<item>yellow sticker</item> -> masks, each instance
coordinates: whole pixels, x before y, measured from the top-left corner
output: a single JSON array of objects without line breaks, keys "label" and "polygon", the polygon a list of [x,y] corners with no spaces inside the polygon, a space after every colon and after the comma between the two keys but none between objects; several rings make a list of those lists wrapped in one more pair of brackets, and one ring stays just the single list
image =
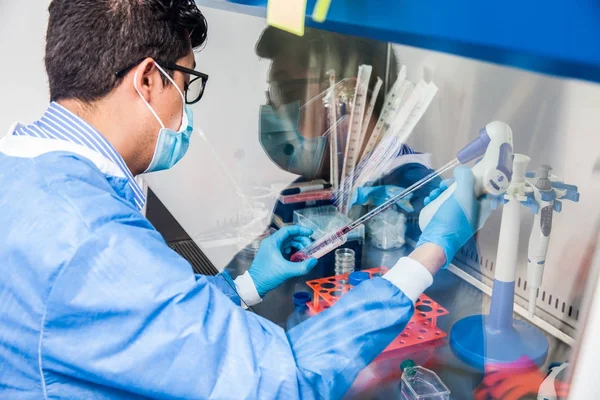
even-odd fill
[{"label": "yellow sticker", "polygon": [[324,22],[327,16],[330,7],[331,1],[332,0],[317,0],[317,2],[313,11],[312,18],[315,21],[320,23]]},{"label": "yellow sticker", "polygon": [[267,11],[267,24],[300,36],[304,35],[306,9],[307,5],[307,0],[268,0]]}]

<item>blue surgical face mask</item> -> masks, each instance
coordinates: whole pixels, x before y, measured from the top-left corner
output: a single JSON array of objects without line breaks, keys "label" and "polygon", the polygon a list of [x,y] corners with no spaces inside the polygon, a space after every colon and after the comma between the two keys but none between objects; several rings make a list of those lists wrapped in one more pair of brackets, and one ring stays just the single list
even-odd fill
[{"label": "blue surgical face mask", "polygon": [[260,107],[260,142],[263,148],[272,161],[276,163],[282,169],[309,179],[316,178],[322,164],[327,141],[325,137],[306,138],[300,135],[298,128],[300,113],[300,107],[298,102],[280,106],[277,110],[270,106],[264,105]]},{"label": "blue surgical face mask", "polygon": [[174,166],[180,160],[181,160],[188,150],[190,137],[193,130],[193,113],[185,101],[183,94],[172,78],[157,64],[155,64],[159,71],[164,74],[167,78],[174,86],[181,96],[183,104],[183,108],[182,121],[179,130],[175,131],[166,127],[150,104],[144,98],[137,87],[137,70],[134,79],[134,87],[144,102],[161,126],[158,136],[157,141],[152,160],[148,167],[143,173],[155,172],[168,169]]}]

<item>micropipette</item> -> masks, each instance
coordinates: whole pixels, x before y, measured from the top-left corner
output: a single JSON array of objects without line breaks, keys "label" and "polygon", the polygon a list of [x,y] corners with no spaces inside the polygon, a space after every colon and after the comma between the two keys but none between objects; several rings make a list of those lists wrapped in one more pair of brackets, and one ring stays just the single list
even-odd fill
[{"label": "micropipette", "polygon": [[[296,262],[302,261],[309,258],[319,258],[345,243],[345,235],[362,224],[366,223],[368,220],[386,210],[399,201],[420,188],[438,176],[459,164],[465,164],[485,154],[489,158],[493,158],[487,154],[488,146],[492,141],[488,133],[488,129],[492,132],[498,132],[498,126],[493,124],[503,124],[501,123],[492,123],[480,131],[479,136],[458,152],[457,157],[439,169],[433,172],[407,188],[398,194],[351,223],[329,234],[323,236],[307,247],[297,252],[291,257],[291,261]],[[493,146],[490,151],[503,154],[504,147],[500,146]],[[510,158],[512,163],[512,146],[510,152]],[[498,163],[494,166],[500,166],[502,163]],[[509,142],[512,144],[512,135]],[[497,154],[496,158],[497,162],[499,157]],[[486,173],[482,176],[488,176]],[[494,137],[494,133],[490,133]]]},{"label": "micropipette", "polygon": [[[465,157],[470,158],[470,154],[466,154],[485,146],[484,156],[472,169],[474,180],[474,190],[477,198],[486,193],[496,196],[505,193],[510,184],[512,177],[513,155],[513,141],[511,128],[505,123],[499,121],[495,121],[488,124],[480,132],[478,138],[458,153],[457,158],[464,164],[461,158]],[[423,208],[419,216],[419,223],[421,231],[423,231],[441,205],[454,193],[456,186],[456,181],[437,198]],[[479,220],[478,229],[482,227],[484,220]]]},{"label": "micropipette", "polygon": [[529,290],[529,305],[528,310],[530,319],[534,317],[538,291],[542,284],[545,264],[553,222],[553,212],[561,212],[562,208],[561,200],[579,201],[578,187],[560,182],[557,177],[549,174],[551,167],[547,165],[541,165],[538,174],[528,174],[529,178],[537,179],[529,182],[536,205],[532,210],[535,215],[528,246],[528,257],[527,279]]},{"label": "micropipette", "polygon": [[553,207],[555,196],[549,177],[550,166],[542,165],[536,175],[537,180],[532,187],[535,200],[538,204],[539,208],[535,215],[528,246],[528,272],[529,294],[529,305],[528,310],[530,318],[534,317],[537,294],[538,289],[541,285],[552,225]]}]

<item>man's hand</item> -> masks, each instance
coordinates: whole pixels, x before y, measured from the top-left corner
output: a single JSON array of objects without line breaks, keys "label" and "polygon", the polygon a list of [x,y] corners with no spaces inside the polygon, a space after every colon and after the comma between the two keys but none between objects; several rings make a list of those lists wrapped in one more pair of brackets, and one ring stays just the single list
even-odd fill
[{"label": "man's hand", "polygon": [[293,248],[301,250],[312,242],[309,236],[313,233],[310,229],[299,226],[288,226],[282,228],[271,236],[263,240],[252,264],[249,270],[249,273],[256,287],[258,293],[262,298],[268,292],[274,289],[290,278],[303,275],[309,272],[317,264],[317,260],[313,258],[300,262],[292,262],[285,260],[283,254],[287,255],[291,254]]},{"label": "man's hand", "polygon": [[[384,185],[382,186],[368,186],[360,187],[353,193],[352,204],[363,205],[379,206],[391,198],[401,193],[405,188],[392,185]],[[410,202],[413,195],[411,192],[410,194],[396,203],[401,208],[407,212],[413,212],[414,210]]]},{"label": "man's hand", "polygon": [[[433,243],[442,248],[446,257],[445,265],[449,264],[457,252],[474,234],[491,213],[491,198],[485,194],[478,200],[475,196],[474,179],[471,169],[462,165],[453,170],[457,185],[453,194],[438,209],[420,237],[417,248],[427,243]],[[429,204],[451,185],[453,181],[445,181],[440,184],[440,188],[433,191],[425,200],[425,204]]]}]

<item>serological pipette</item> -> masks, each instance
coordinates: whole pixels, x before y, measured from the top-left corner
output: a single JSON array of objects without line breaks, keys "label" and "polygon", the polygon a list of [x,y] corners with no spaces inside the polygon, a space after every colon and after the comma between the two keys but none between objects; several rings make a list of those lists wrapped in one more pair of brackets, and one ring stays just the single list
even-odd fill
[{"label": "serological pipette", "polygon": [[440,175],[459,164],[459,160],[455,158],[441,168],[431,173],[393,197],[356,220],[332,233],[325,235],[303,250],[296,253],[291,257],[291,261],[296,262],[302,261],[309,258],[319,258],[342,245],[346,242],[346,235],[375,216],[386,210],[401,200],[422,187]]},{"label": "serological pipette", "polygon": [[[350,118],[345,151],[342,173],[340,177],[340,186],[344,188],[344,185],[351,187],[353,178],[354,169],[356,165],[362,140],[360,136],[363,133],[362,128],[370,78],[372,71],[372,66],[366,65],[359,65],[358,74]],[[346,204],[342,201],[342,208]]]},{"label": "serological pipette", "polygon": [[330,151],[330,181],[334,188],[337,188],[339,184],[338,155],[337,126],[337,107],[336,102],[335,79],[335,70],[331,70],[327,72],[329,75],[329,92],[328,96],[329,110],[328,116],[329,120],[329,125],[332,130],[329,135]]},{"label": "serological pipette", "polygon": [[399,76],[387,95],[385,99],[385,103],[382,110],[376,125],[372,132],[364,149],[362,154],[368,154],[372,152],[382,136],[385,136],[395,116],[399,110],[402,100],[410,84],[410,90],[412,91],[412,82],[405,82],[406,76],[406,66],[402,66]]},{"label": "serological pipette", "polygon": [[[497,140],[493,141],[488,133],[488,129],[492,131],[492,137],[497,130],[491,128],[500,128],[493,123],[481,130],[477,138],[472,141],[457,153],[457,157],[439,169],[433,172],[386,201],[363,216],[343,227],[323,236],[310,245],[292,255],[291,261],[296,262],[302,261],[309,258],[319,258],[344,244],[346,240],[346,236],[349,232],[368,221],[375,216],[386,210],[396,203],[422,187],[435,178],[459,164],[465,164],[482,156],[485,156],[482,160],[494,158],[490,155],[487,155],[488,145],[492,142],[496,144]],[[503,154],[505,148],[501,146],[493,146],[491,151]],[[510,158],[512,163],[512,146],[510,147]],[[497,161],[500,157],[496,154],[495,158]],[[510,138],[512,144],[512,134]]]}]

